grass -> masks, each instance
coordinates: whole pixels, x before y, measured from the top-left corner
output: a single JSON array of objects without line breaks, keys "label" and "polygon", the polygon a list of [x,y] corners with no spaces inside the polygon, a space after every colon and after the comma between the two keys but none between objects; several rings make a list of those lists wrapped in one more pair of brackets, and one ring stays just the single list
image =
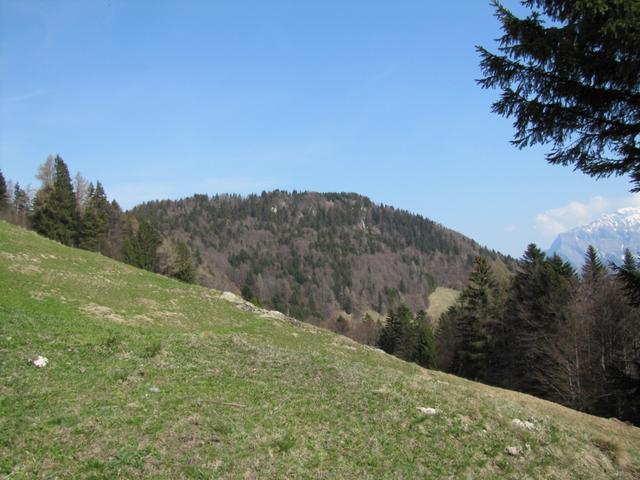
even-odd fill
[{"label": "grass", "polygon": [[[0,221],[0,477],[15,479],[38,478],[158,478],[162,479],[259,478],[391,479],[404,478],[637,478],[640,473],[640,430],[615,421],[585,415],[535,398],[470,382],[442,373],[425,370],[328,332],[275,315],[247,312],[220,297],[220,293],[141,271],[92,253],[71,249]],[[517,418],[534,422],[535,430],[515,430],[510,421]],[[36,368],[30,361],[41,354],[49,359],[48,367]],[[435,407],[439,414],[426,418],[417,407]],[[513,457],[505,452],[508,445],[522,448],[523,455]]]},{"label": "grass", "polygon": [[451,288],[441,287],[437,287],[435,291],[429,296],[429,307],[427,311],[428,315],[437,323],[441,315],[450,307],[454,305],[460,295],[460,291]]}]

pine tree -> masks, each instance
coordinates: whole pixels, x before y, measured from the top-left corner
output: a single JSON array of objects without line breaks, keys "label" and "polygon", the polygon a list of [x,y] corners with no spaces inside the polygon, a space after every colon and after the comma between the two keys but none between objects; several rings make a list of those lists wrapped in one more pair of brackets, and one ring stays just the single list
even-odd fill
[{"label": "pine tree", "polygon": [[576,279],[574,269],[556,255],[548,260],[539,248],[531,243],[519,263],[519,270],[514,279],[505,317],[506,323],[501,344],[506,351],[503,379],[505,386],[548,398],[552,395],[548,374],[554,370],[555,364],[551,354],[550,340],[566,320],[568,306],[574,292]]},{"label": "pine tree", "polygon": [[29,197],[26,191],[22,188],[17,181],[14,188],[13,201],[13,207],[16,214],[20,216],[27,215],[30,209],[30,204]]},{"label": "pine tree", "polygon": [[392,354],[395,352],[398,339],[400,335],[399,332],[401,327],[394,311],[390,311],[387,315],[385,323],[378,341],[378,346],[387,353]]},{"label": "pine tree", "polygon": [[0,212],[7,210],[9,203],[9,199],[8,194],[9,194],[6,181],[1,170],[0,173]]},{"label": "pine tree", "polygon": [[458,334],[457,329],[458,319],[461,315],[459,304],[457,303],[450,307],[440,316],[435,333],[436,347],[436,365],[438,369],[447,372],[454,372],[455,353],[457,350],[457,340]]},{"label": "pine tree", "polygon": [[412,360],[416,363],[426,368],[434,368],[436,363],[436,349],[434,333],[433,332],[430,321],[425,311],[421,310],[416,316],[416,345]]},{"label": "pine tree", "polygon": [[637,270],[638,265],[636,259],[632,253],[631,252],[629,248],[626,248],[624,254],[623,264],[623,268],[630,271],[634,271]]},{"label": "pine tree", "polygon": [[379,341],[379,347],[386,352],[405,360],[411,361],[414,355],[416,344],[416,334],[414,318],[412,313],[405,305],[401,305],[396,311],[392,311],[388,314],[386,323],[381,333]]},{"label": "pine tree", "polygon": [[628,248],[626,250],[623,265],[621,266],[611,265],[617,278],[622,284],[629,302],[634,306],[640,307],[640,272],[638,269],[638,262]]},{"label": "pine tree", "polygon": [[178,241],[175,245],[176,251],[176,265],[174,277],[184,282],[193,283],[195,279],[195,268],[193,262],[191,250],[185,242]]},{"label": "pine tree", "polygon": [[77,205],[81,211],[79,216],[78,237],[78,247],[86,250],[99,251],[99,229],[95,205],[92,201],[95,192],[95,188],[92,183],[88,183],[85,201],[83,205]]},{"label": "pine tree", "polygon": [[142,219],[139,223],[136,233],[131,235],[124,243],[123,247],[124,259],[125,262],[137,267],[151,271],[157,271],[157,250],[161,243],[160,237],[148,221]]},{"label": "pine tree", "polygon": [[582,270],[582,279],[589,282],[596,282],[606,276],[607,272],[606,268],[603,263],[602,263],[596,250],[592,245],[589,245],[585,255],[585,261]]},{"label": "pine tree", "polygon": [[108,201],[106,194],[99,180],[94,188],[91,183],[87,188],[87,193],[84,211],[79,223],[78,247],[89,250],[104,252],[106,240],[108,232],[111,212],[111,206]]},{"label": "pine tree", "polygon": [[34,229],[39,233],[67,245],[74,245],[77,235],[77,210],[76,201],[68,169],[63,159],[56,155],[54,162],[54,175],[52,185],[43,182],[43,186],[38,192],[34,201],[32,221]]},{"label": "pine tree", "polygon": [[125,218],[121,208],[115,199],[109,205],[109,215],[107,233],[103,254],[118,260],[123,260],[124,256],[124,248],[126,224]]},{"label": "pine tree", "polygon": [[475,261],[474,268],[470,274],[468,284],[461,294],[459,301],[459,314],[456,320],[457,334],[456,349],[454,363],[454,372],[458,375],[473,379],[486,380],[489,370],[489,361],[493,345],[493,336],[498,315],[497,308],[498,284],[490,265],[484,257],[478,256]]},{"label": "pine tree", "polygon": [[504,34],[500,39],[499,55],[478,46],[484,78],[478,81],[483,88],[499,88],[503,93],[493,105],[493,111],[502,116],[514,118],[515,135],[513,143],[520,148],[536,144],[551,143],[553,147],[546,160],[552,164],[574,165],[575,169],[596,177],[630,174],[634,191],[640,190],[640,121],[640,56],[638,50],[640,23],[640,1],[626,1],[526,0],[521,3],[532,11],[526,18],[518,18],[496,0],[493,4]]}]

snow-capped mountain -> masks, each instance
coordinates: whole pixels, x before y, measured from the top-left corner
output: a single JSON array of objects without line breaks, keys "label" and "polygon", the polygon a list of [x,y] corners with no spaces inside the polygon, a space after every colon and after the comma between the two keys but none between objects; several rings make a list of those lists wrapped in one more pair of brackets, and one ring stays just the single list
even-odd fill
[{"label": "snow-capped mountain", "polygon": [[553,243],[547,253],[549,255],[556,253],[566,260],[572,263],[575,267],[579,268],[583,265],[585,252],[589,245],[594,245],[604,262],[610,261],[620,264],[624,256],[625,249],[630,249],[632,253],[637,254],[640,250],[640,208],[622,208],[614,213],[605,214],[596,220],[584,226],[578,227],[560,234]]}]

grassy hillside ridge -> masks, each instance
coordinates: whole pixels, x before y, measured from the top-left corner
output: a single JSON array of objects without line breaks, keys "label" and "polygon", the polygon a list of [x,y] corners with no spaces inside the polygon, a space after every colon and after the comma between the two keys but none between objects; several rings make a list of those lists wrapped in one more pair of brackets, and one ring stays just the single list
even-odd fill
[{"label": "grassy hillside ridge", "polygon": [[[71,249],[0,221],[0,461],[0,475],[9,478],[273,478],[636,478],[640,473],[640,430],[615,421],[588,416],[535,398],[482,385],[419,368],[329,332],[277,316],[243,311],[243,305],[226,301],[219,292],[179,282],[136,269],[92,253]],[[40,369],[29,362],[41,354],[49,359],[49,365]],[[514,418],[532,422],[534,430],[512,426]],[[439,412],[434,416],[422,415],[418,407],[435,407]],[[505,452],[509,446],[520,450],[515,457]]]}]

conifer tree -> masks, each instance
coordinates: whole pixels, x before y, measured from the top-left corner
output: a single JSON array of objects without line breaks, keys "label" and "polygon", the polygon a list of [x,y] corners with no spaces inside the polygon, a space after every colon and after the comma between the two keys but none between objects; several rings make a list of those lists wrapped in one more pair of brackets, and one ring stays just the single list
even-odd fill
[{"label": "conifer tree", "polygon": [[575,169],[596,177],[630,174],[634,192],[640,189],[640,60],[638,49],[640,25],[640,2],[617,0],[578,1],[574,0],[525,0],[521,2],[532,13],[520,19],[499,2],[494,0],[493,4],[504,33],[499,42],[499,54],[478,46],[484,77],[477,82],[484,88],[499,88],[503,93],[493,105],[493,111],[502,116],[514,118],[515,137],[512,143],[521,148],[536,144],[551,143],[553,148],[546,158],[552,164],[574,165]]},{"label": "conifer tree", "polygon": [[161,238],[148,221],[142,219],[139,223],[136,233],[131,235],[124,243],[123,250],[125,262],[137,267],[151,271],[157,271],[157,250],[161,243]]},{"label": "conifer tree", "polygon": [[6,181],[1,170],[0,173],[0,212],[4,211],[8,208],[9,204],[8,194],[9,194]]},{"label": "conifer tree", "polygon": [[457,374],[468,378],[484,380],[488,375],[495,327],[498,320],[497,302],[498,292],[498,284],[488,262],[484,257],[478,256],[475,261],[474,268],[470,274],[468,284],[460,296],[458,314],[456,321],[457,335],[454,370]]},{"label": "conifer tree", "polygon": [[589,245],[585,255],[585,261],[582,270],[582,277],[584,281],[594,282],[603,278],[607,273],[606,268],[603,263],[602,263],[596,250],[592,245]]},{"label": "conifer tree", "polygon": [[185,242],[179,241],[175,243],[176,255],[176,265],[174,277],[184,282],[193,283],[195,279],[195,267],[193,261],[191,250]]},{"label": "conifer tree", "polygon": [[622,284],[629,302],[634,306],[640,307],[640,271],[638,271],[638,262],[628,248],[626,250],[623,265],[621,266],[612,265],[612,266],[617,278]]},{"label": "conifer tree", "polygon": [[412,360],[416,363],[426,368],[434,368],[436,363],[436,349],[434,333],[433,332],[430,321],[425,311],[421,310],[416,316],[416,345]]},{"label": "conifer tree", "polygon": [[[94,203],[92,201],[94,195],[95,189],[92,183],[90,183],[86,188],[86,198],[82,208],[79,204],[78,207],[82,210],[79,216],[78,225],[78,247],[88,250],[95,251],[99,251],[99,246],[97,216]],[[77,194],[75,198],[79,198]]]},{"label": "conifer tree", "polygon": [[388,314],[386,323],[381,333],[379,341],[379,347],[386,352],[394,355],[405,360],[411,361],[414,355],[416,344],[416,334],[414,318],[411,312],[405,305],[401,305],[396,311],[392,311]]},{"label": "conifer tree", "polygon": [[125,239],[126,221],[121,208],[115,199],[109,205],[109,216],[107,232],[107,237],[105,241],[104,254],[112,258],[119,260],[123,260],[124,253],[123,251]]},{"label": "conifer tree", "polygon": [[554,362],[550,349],[549,341],[557,332],[560,326],[566,319],[568,305],[572,297],[576,281],[574,269],[557,256],[547,259],[542,251],[535,244],[530,244],[519,262],[519,270],[514,279],[505,317],[506,326],[504,332],[506,339],[501,344],[506,350],[506,369],[503,379],[507,387],[549,398],[551,393],[546,374],[554,369]]},{"label": "conifer tree", "polygon": [[53,161],[54,168],[53,181],[51,185],[43,184],[42,188],[38,191],[34,203],[32,220],[34,229],[39,233],[67,245],[74,245],[77,235],[77,210],[76,201],[68,169],[61,157],[56,156]]},{"label": "conifer tree", "polygon": [[394,311],[392,309],[387,315],[385,323],[378,341],[378,346],[387,353],[392,354],[395,352],[397,343],[400,336],[401,325]]},{"label": "conifer tree", "polygon": [[101,183],[97,181],[95,189],[91,183],[87,188],[87,197],[83,214],[79,224],[79,233],[78,246],[82,248],[94,251],[104,251],[109,225],[111,205],[109,203]]},{"label": "conifer tree", "polygon": [[13,199],[13,210],[17,217],[22,218],[26,217],[30,212],[31,207],[30,200],[28,193],[22,188],[17,181],[14,188]]},{"label": "conifer tree", "polygon": [[455,353],[457,349],[457,320],[461,314],[458,302],[450,307],[440,316],[435,333],[436,347],[436,365],[438,369],[447,372],[454,372],[454,367]]}]

